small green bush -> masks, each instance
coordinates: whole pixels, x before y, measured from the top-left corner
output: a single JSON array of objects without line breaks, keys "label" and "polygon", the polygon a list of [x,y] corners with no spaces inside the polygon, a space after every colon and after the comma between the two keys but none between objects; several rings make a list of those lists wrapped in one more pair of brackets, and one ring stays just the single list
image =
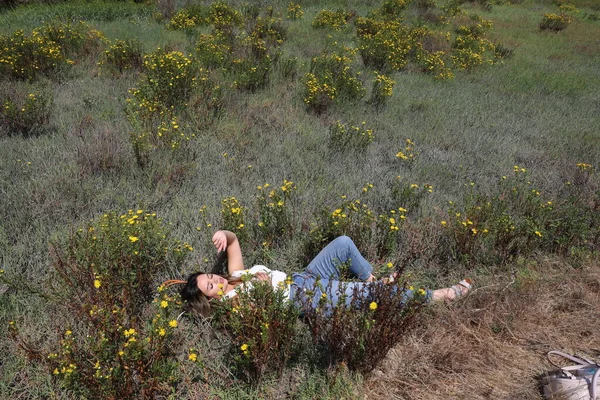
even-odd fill
[{"label": "small green bush", "polygon": [[[229,300],[217,303],[215,313],[215,322],[227,335],[231,341],[230,358],[234,371],[246,381],[254,383],[271,375],[280,375],[289,361],[298,351],[297,331],[298,319],[298,310],[294,303],[290,302],[284,290],[274,290],[269,283],[254,280],[250,288],[238,289],[238,297],[233,301]],[[242,278],[246,282],[253,276],[247,275]],[[284,285],[290,284],[292,280],[288,280]]]},{"label": "small green bush", "polygon": [[140,43],[137,39],[131,40],[121,40],[117,39],[103,52],[102,59],[99,63],[99,66],[104,69],[114,70],[120,73],[130,70],[141,70],[143,65],[143,56]]},{"label": "small green bush", "polygon": [[[323,346],[326,359],[330,364],[345,363],[351,370],[368,373],[384,359],[391,348],[395,346],[409,328],[424,303],[426,293],[423,289],[413,290],[414,295],[409,298],[404,297],[405,289],[409,289],[408,284],[394,284],[388,285],[378,282],[366,286],[362,292],[355,288],[350,304],[346,306],[345,285],[341,285],[339,291],[339,301],[335,304],[328,297],[321,283],[317,282],[314,289],[298,293],[305,319],[316,343]],[[310,304],[314,295],[321,293],[319,307],[313,308]]]},{"label": "small green bush", "polygon": [[393,94],[393,87],[396,82],[389,77],[383,74],[375,73],[375,79],[372,87],[371,96],[369,102],[376,107],[382,107]]},{"label": "small green bush", "polygon": [[22,30],[18,30],[11,35],[0,35],[0,77],[5,78],[11,77],[23,80],[33,80],[37,78],[39,74],[48,74],[59,69],[75,62],[66,58],[62,51],[61,47],[56,43],[38,35],[29,37],[25,35]]},{"label": "small green bush", "polygon": [[319,114],[325,111],[335,102],[346,100],[357,100],[363,97],[365,93],[364,85],[360,79],[360,74],[352,70],[352,63],[354,56],[354,51],[349,50],[341,52],[324,52],[320,55],[315,57],[311,60],[310,72],[305,75],[303,81],[303,99],[309,110]]},{"label": "small green bush", "polygon": [[207,20],[209,24],[212,24],[217,30],[230,31],[235,27],[241,27],[244,21],[242,13],[224,2],[219,0],[212,3],[209,9]]},{"label": "small green bush", "polygon": [[256,236],[258,242],[262,243],[262,247],[267,249],[281,245],[292,236],[293,232],[292,227],[292,220],[291,205],[297,187],[292,181],[284,180],[281,186],[272,188],[268,183],[258,187],[257,202],[259,218],[259,222],[257,223]]},{"label": "small green bush", "polygon": [[330,147],[334,150],[344,150],[351,149],[361,151],[365,151],[370,143],[374,140],[375,137],[372,129],[371,129],[366,126],[366,122],[362,122],[361,124],[349,123],[343,123],[338,120],[330,125],[329,129],[330,137]]},{"label": "small green bush", "polygon": [[567,15],[563,13],[558,14],[546,13],[543,17],[538,26],[540,30],[548,30],[557,32],[566,29],[568,25],[572,22],[572,18]]},{"label": "small green bush", "polygon": [[248,238],[249,227],[246,226],[246,218],[247,208],[243,206],[237,198],[232,196],[224,199],[221,202],[221,214],[223,222],[222,225],[224,229],[236,232],[238,237],[241,242],[245,242]]},{"label": "small green bush", "polygon": [[337,31],[342,30],[347,24],[349,20],[353,17],[355,13],[348,12],[341,10],[335,11],[325,10],[321,10],[315,17],[312,23],[312,28],[325,28],[327,27]]},{"label": "small green bush", "polygon": [[41,91],[34,91],[27,94],[20,90],[8,93],[2,93],[0,116],[1,125],[0,130],[0,136],[7,135],[21,134],[26,135],[41,133],[49,127],[50,115],[52,109],[53,97],[51,92],[45,90]]},{"label": "small green bush", "polygon": [[290,2],[287,9],[287,18],[291,20],[295,20],[303,18],[304,12],[301,8],[300,4],[295,4],[297,3]]},{"label": "small green bush", "polygon": [[580,167],[576,176],[586,177],[576,184],[569,182],[562,193],[555,199],[546,197],[531,183],[524,168],[515,165],[513,178],[503,177],[498,184],[497,193],[487,196],[468,190],[462,208],[452,202],[448,210],[448,219],[441,222],[453,258],[475,263],[501,264],[517,256],[523,256],[539,250],[563,253],[574,247],[585,247],[597,245],[597,216],[593,205],[598,195],[588,188],[593,186],[593,170],[589,167],[582,171]]},{"label": "small green bush", "polygon": [[16,324],[12,324],[12,335],[29,356],[47,367],[50,373],[64,388],[81,397],[93,399],[115,398],[128,399],[147,399],[170,393],[177,364],[172,357],[177,339],[176,333],[179,299],[168,295],[161,286],[156,293],[156,274],[168,267],[179,269],[191,246],[173,239],[157,215],[141,210],[131,210],[123,215],[106,214],[65,239],[59,239],[54,245],[52,253],[54,272],[48,287],[58,313],[56,322],[68,324],[61,327],[63,334],[54,342],[50,339],[52,349],[48,354],[37,350],[21,338]]}]

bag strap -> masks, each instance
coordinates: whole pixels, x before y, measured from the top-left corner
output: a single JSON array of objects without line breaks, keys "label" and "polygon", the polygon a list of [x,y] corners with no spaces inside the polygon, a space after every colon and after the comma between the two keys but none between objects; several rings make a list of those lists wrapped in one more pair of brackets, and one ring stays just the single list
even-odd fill
[{"label": "bag strap", "polygon": [[547,358],[550,363],[556,367],[561,369],[564,368],[556,364],[550,359],[550,355],[558,355],[577,363],[578,364],[582,366],[588,366],[589,364],[593,364],[594,366],[598,366],[598,364],[586,359],[581,359],[560,351],[555,350],[553,351],[549,351],[547,354]]},{"label": "bag strap", "polygon": [[591,382],[591,386],[590,390],[591,400],[596,400],[597,395],[596,391],[596,387],[598,378],[600,375],[600,367],[594,374],[594,375]]}]

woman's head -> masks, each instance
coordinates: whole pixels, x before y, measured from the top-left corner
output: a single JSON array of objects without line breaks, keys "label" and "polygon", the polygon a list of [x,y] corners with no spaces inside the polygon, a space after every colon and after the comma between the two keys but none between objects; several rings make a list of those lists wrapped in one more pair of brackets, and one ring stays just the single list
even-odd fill
[{"label": "woman's head", "polygon": [[186,283],[180,293],[183,300],[186,301],[190,309],[205,316],[209,315],[210,309],[210,305],[209,301],[212,299],[217,299],[221,297],[228,281],[224,278],[216,274],[207,274],[198,272],[190,275],[188,278]]},{"label": "woman's head", "polygon": [[180,292],[181,297],[187,304],[190,311],[198,313],[204,316],[208,316],[210,309],[209,299],[200,289],[197,282],[198,276],[205,275],[199,272],[190,274],[185,285]]}]

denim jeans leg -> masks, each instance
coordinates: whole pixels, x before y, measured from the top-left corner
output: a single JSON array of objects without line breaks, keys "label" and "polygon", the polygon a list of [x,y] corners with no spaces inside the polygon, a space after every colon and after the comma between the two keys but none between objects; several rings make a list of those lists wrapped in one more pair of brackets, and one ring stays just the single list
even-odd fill
[{"label": "denim jeans leg", "polygon": [[360,253],[353,241],[347,236],[340,236],[328,244],[307,266],[306,271],[318,277],[325,279],[331,279],[340,280],[340,274],[339,265],[344,263],[349,262],[349,267],[351,272],[360,279],[365,280],[371,275],[373,268],[365,258]]}]

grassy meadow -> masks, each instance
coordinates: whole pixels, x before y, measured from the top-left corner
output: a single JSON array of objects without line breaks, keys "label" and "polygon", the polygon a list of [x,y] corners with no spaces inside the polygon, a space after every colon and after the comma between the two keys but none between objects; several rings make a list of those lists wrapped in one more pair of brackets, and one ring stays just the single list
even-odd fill
[{"label": "grassy meadow", "polygon": [[[553,368],[544,355],[553,348],[595,357],[600,354],[597,320],[600,303],[600,189],[597,171],[600,153],[600,6],[594,0],[447,1],[443,0],[218,2],[161,0],[143,2],[97,1],[19,1],[0,9],[0,293],[0,398],[29,399],[111,398],[111,391],[77,392],[85,379],[50,367],[59,347],[60,358],[97,339],[78,313],[97,314],[94,302],[109,304],[110,294],[87,298],[86,287],[103,291],[122,278],[137,291],[152,287],[150,297],[166,304],[147,341],[165,346],[144,368],[145,376],[158,377],[151,396],[124,385],[125,398],[222,399],[263,398],[540,399],[539,376]],[[296,349],[277,369],[273,360],[247,362],[240,341],[209,321],[187,318],[169,326],[179,311],[175,291],[155,292],[162,281],[219,268],[211,237],[218,227],[238,232],[247,267],[258,263],[288,273],[300,271],[324,244],[341,233],[351,236],[382,277],[395,268],[417,287],[447,287],[469,275],[477,287],[467,299],[421,309],[398,342],[382,344],[388,356],[364,371],[354,371],[350,362],[325,363],[302,321],[294,328]],[[569,22],[563,30],[540,29],[544,14],[555,14]],[[122,375],[139,387],[141,378],[125,371],[147,355],[130,340],[136,349]],[[107,359],[83,359],[103,380],[100,364],[114,362]],[[267,368],[259,378],[248,379],[257,364]],[[97,269],[92,260],[108,259],[105,270]],[[64,306],[76,297],[82,302],[79,309]],[[128,323],[139,317],[121,310]],[[127,257],[103,251],[103,244]],[[373,347],[383,337],[369,336]],[[389,31],[389,42],[376,35]],[[30,356],[43,353],[45,361]]]}]

